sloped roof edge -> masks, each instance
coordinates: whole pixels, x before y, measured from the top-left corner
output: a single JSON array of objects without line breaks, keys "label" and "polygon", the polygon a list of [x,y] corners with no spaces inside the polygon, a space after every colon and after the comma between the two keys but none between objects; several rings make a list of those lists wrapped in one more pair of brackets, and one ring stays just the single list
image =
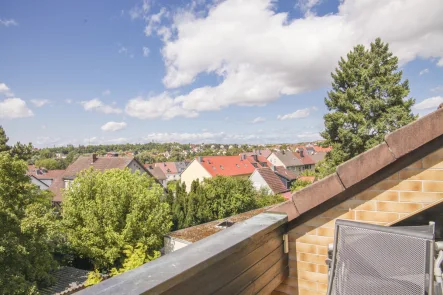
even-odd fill
[{"label": "sloped roof edge", "polygon": [[267,211],[278,213],[287,213],[290,229],[350,198],[396,172],[408,166],[443,146],[443,107],[439,109],[385,136],[384,142],[338,166],[333,174],[294,193],[291,200],[285,202],[275,206]]}]

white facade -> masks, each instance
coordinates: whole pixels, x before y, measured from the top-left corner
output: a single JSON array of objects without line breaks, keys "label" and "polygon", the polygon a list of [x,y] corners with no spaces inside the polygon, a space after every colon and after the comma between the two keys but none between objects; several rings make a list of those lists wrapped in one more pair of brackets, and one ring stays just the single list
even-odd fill
[{"label": "white facade", "polygon": [[213,176],[198,162],[199,161],[194,159],[188,167],[182,172],[181,177],[181,181],[185,183],[186,185],[186,191],[189,192],[191,188],[191,185],[194,180],[199,179],[199,181],[201,181],[205,178],[210,178]]},{"label": "white facade", "polygon": [[132,173],[133,173],[138,170],[139,171],[141,172],[139,173],[145,173],[146,171],[146,169],[140,165],[134,160],[132,160],[128,165],[127,167],[130,169],[131,169]]},{"label": "white facade", "polygon": [[289,168],[287,167],[286,167],[282,161],[273,153],[272,153],[268,156],[267,160],[273,164],[275,166],[282,166],[286,168]]},{"label": "white facade", "polygon": [[261,189],[266,188],[270,194],[274,194],[272,190],[271,190],[269,186],[258,171],[257,168],[251,175],[249,178],[249,179],[252,183],[255,189],[258,191]]}]

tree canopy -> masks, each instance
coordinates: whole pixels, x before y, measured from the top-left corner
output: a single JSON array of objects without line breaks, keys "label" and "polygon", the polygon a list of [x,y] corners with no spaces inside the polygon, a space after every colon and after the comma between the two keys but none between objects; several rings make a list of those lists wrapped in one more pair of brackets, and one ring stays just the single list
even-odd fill
[{"label": "tree canopy", "polygon": [[170,231],[171,223],[170,209],[168,203],[160,201],[163,195],[163,188],[152,179],[138,172],[133,173],[128,169],[111,169],[104,172],[96,171],[91,168],[80,172],[68,189],[64,190],[63,217],[63,223],[68,242],[78,254],[91,259],[95,267],[101,270],[109,270],[113,267],[122,265],[124,257],[123,249],[128,246],[135,247],[139,242],[146,248],[147,254],[152,254],[156,250],[160,249],[163,243],[163,235]]},{"label": "tree canopy", "polygon": [[55,215],[51,208],[51,200],[46,191],[39,190],[37,186],[31,184],[29,177],[25,175],[27,167],[25,162],[13,157],[7,152],[0,152],[0,270],[0,294],[33,294],[37,292],[37,287],[48,285],[53,281],[49,273],[55,266],[55,262],[51,254],[51,240],[56,226]]},{"label": "tree canopy", "polygon": [[417,119],[411,112],[411,107],[416,100],[409,98],[409,85],[408,80],[402,81],[402,71],[398,71],[398,58],[389,51],[389,46],[378,38],[367,50],[363,45],[358,45],[348,54],[346,59],[341,58],[336,69],[332,74],[332,90],[328,92],[328,97],[324,99],[329,112],[324,116],[325,124],[325,131],[320,134],[325,138],[324,146],[332,145],[333,149],[326,157],[319,170],[322,177],[333,172],[336,166],[382,142],[385,135]]}]

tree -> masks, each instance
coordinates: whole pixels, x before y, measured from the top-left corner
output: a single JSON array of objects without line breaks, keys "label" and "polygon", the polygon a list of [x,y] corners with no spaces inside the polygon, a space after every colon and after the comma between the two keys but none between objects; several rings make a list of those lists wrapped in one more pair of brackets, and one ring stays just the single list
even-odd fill
[{"label": "tree", "polygon": [[324,146],[332,145],[333,149],[326,157],[322,167],[317,170],[324,176],[333,172],[336,166],[382,142],[385,135],[417,119],[411,112],[411,107],[416,100],[407,97],[409,93],[409,80],[402,81],[402,71],[398,71],[398,59],[389,50],[389,46],[377,38],[368,50],[362,45],[358,45],[347,55],[347,59],[341,58],[338,68],[331,75],[333,79],[332,90],[328,92],[328,96],[325,100],[325,104],[330,112],[324,116],[325,122],[325,131],[320,134],[326,139]]},{"label": "tree", "polygon": [[55,214],[51,208],[51,199],[46,191],[42,191],[36,186],[31,184],[30,179],[26,174],[27,166],[25,162],[13,157],[7,152],[0,152],[0,270],[0,294],[33,294],[37,292],[37,287],[49,285],[54,281],[49,273],[55,266],[55,262],[51,254],[52,234],[57,231],[56,226]]},{"label": "tree", "polygon": [[138,172],[133,173],[128,169],[111,169],[104,172],[97,171],[90,168],[79,173],[68,189],[64,191],[63,218],[63,223],[68,242],[77,253],[90,259],[96,268],[107,271],[114,267],[118,267],[122,265],[124,257],[122,251],[126,245],[136,245],[141,242],[146,248],[146,254],[150,255],[163,246],[163,235],[170,231],[171,223],[170,209],[168,203],[160,201],[163,195],[163,188],[151,178]]},{"label": "tree", "polygon": [[9,139],[6,135],[6,134],[2,126],[0,124],[0,152],[7,151],[11,148],[7,145],[7,143]]},{"label": "tree", "polygon": [[291,192],[294,192],[300,190],[305,187],[311,184],[312,184],[312,182],[298,179],[296,181],[292,183],[291,188]]},{"label": "tree", "polygon": [[64,161],[61,159],[41,159],[35,161],[35,166],[41,168],[45,168],[49,170],[59,169],[63,169],[66,168],[65,165]]},{"label": "tree", "polygon": [[19,143],[18,141],[13,147],[7,145],[7,143],[9,139],[6,135],[6,134],[4,130],[1,125],[0,128],[0,152],[9,151],[9,152],[13,157],[17,157],[19,159],[27,161],[31,159],[33,150],[33,147],[31,143],[28,143],[28,145]]}]

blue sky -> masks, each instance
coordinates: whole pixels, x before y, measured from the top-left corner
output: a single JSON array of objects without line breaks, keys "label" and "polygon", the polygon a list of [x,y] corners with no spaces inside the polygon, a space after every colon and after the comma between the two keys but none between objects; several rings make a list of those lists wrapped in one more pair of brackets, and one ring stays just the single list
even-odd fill
[{"label": "blue sky", "polygon": [[125,1],[10,1],[0,1],[0,123],[5,129],[11,141],[32,142],[39,147],[58,145],[161,141],[258,143],[307,141],[318,139],[323,126],[324,98],[330,84],[330,73],[335,67],[339,57],[345,55],[356,44],[368,44],[378,36],[389,42],[394,53],[399,57],[404,76],[410,83],[411,95],[417,102],[414,112],[423,115],[435,109],[443,100],[443,2],[439,0],[421,2],[413,0],[351,0],[339,1],[327,0],[279,1],[264,0],[188,1],[165,0]]}]

